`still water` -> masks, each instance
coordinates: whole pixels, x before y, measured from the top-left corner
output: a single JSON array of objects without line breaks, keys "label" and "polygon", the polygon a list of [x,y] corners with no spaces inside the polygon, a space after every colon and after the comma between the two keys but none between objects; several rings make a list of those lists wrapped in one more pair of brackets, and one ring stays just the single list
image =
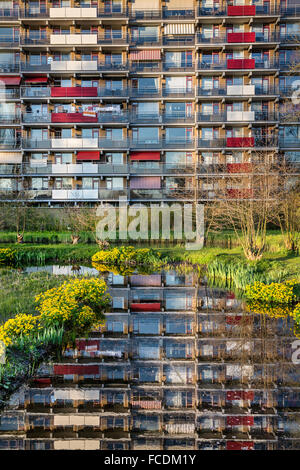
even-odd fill
[{"label": "still water", "polygon": [[[42,366],[38,374],[29,385],[14,395],[0,417],[0,449],[34,449],[173,450],[213,449],[246,450],[300,449],[300,387],[299,366],[291,361],[296,338],[293,333],[293,321],[289,318],[273,318],[268,315],[249,311],[229,290],[208,287],[193,273],[183,274],[173,270],[146,275],[134,274],[125,276],[111,273],[104,274],[112,296],[112,309],[107,315],[105,329],[93,331],[88,339],[78,338],[75,350],[67,350],[59,362]],[[26,272],[44,270],[56,275],[100,275],[94,268],[65,266],[48,266],[36,268],[26,268]]]}]

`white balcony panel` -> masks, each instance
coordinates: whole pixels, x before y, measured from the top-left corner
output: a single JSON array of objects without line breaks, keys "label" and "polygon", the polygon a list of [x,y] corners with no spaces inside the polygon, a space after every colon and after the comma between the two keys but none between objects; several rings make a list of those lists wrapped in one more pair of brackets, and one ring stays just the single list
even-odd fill
[{"label": "white balcony panel", "polygon": [[243,85],[228,85],[227,88],[227,95],[242,95],[243,93]]},{"label": "white balcony panel", "polygon": [[89,163],[83,163],[82,166],[82,172],[86,174],[87,173],[93,173],[97,174],[98,172],[98,166],[97,164]]},{"label": "white balcony panel", "polygon": [[82,173],[82,165],[80,164],[68,164],[67,167],[68,167],[67,169],[68,173],[73,173],[71,174],[78,173]]},{"label": "white balcony panel", "polygon": [[83,138],[82,141],[82,147],[85,148],[98,148],[98,139],[96,138]]},{"label": "white balcony panel", "polygon": [[81,44],[90,45],[97,45],[97,34],[82,34],[81,37]]},{"label": "white balcony panel", "polygon": [[243,88],[243,95],[250,96],[254,96],[255,94],[255,86],[253,85],[245,85]]},{"label": "white balcony panel", "polygon": [[69,18],[80,18],[81,16],[81,8],[78,8],[66,7],[66,17]]},{"label": "white balcony panel", "polygon": [[62,174],[67,173],[67,165],[65,164],[52,164],[52,173],[58,174]]},{"label": "white balcony panel", "polygon": [[252,111],[227,111],[227,121],[239,122],[252,121],[254,120],[254,112]]},{"label": "white balcony panel", "polygon": [[97,16],[97,8],[81,8],[81,17],[84,18],[96,18]]},{"label": "white balcony panel", "polygon": [[0,164],[9,163],[15,164],[22,163],[22,153],[20,152],[0,152]]},{"label": "white balcony panel", "polygon": [[97,61],[82,61],[82,69],[83,71],[88,70],[92,70],[97,71]]},{"label": "white balcony panel", "polygon": [[83,192],[83,196],[82,199],[98,199],[98,190],[96,189],[83,189],[82,192]]},{"label": "white balcony panel", "polygon": [[251,96],[255,95],[255,86],[253,85],[228,85],[227,88],[227,95],[233,96],[231,95],[240,96]]},{"label": "white balcony panel", "polygon": [[51,71],[64,71],[66,70],[66,66],[67,62],[65,61],[55,61],[51,62]]},{"label": "white balcony panel", "polygon": [[60,190],[53,190],[52,193],[52,199],[63,199],[63,200],[67,199],[68,195],[68,190],[64,190],[58,189]]},{"label": "white balcony panel", "polygon": [[50,44],[53,45],[64,45],[66,43],[65,40],[66,35],[56,34],[51,34],[50,37]]},{"label": "white balcony panel", "polygon": [[66,16],[66,8],[64,7],[62,8],[50,8],[50,18],[65,18]]},{"label": "white balcony panel", "polygon": [[66,61],[66,70],[70,70],[75,71],[75,70],[80,71],[82,70],[82,62],[80,61]]}]

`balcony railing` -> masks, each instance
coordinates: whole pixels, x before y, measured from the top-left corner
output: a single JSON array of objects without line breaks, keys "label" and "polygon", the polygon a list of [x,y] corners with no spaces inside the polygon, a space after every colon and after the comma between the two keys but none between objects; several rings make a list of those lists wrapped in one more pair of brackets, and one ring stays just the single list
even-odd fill
[{"label": "balcony railing", "polygon": [[11,124],[19,124],[21,119],[19,113],[15,113],[17,114],[0,114],[0,125]]},{"label": "balcony railing", "polygon": [[16,63],[17,64],[11,63],[0,63],[0,72],[3,73],[19,73],[20,69],[20,65]]},{"label": "balcony railing", "polygon": [[18,99],[20,96],[20,89],[18,88],[0,88],[0,99]]},{"label": "balcony railing", "polygon": [[194,148],[194,140],[177,139],[167,140],[162,139],[158,140],[150,140],[142,141],[127,139],[125,138],[120,141],[98,138],[57,138],[40,140],[34,139],[26,138],[22,140],[22,147],[25,149],[49,149],[53,148],[58,149],[67,149],[71,148],[78,149],[92,149],[92,150],[105,148],[110,149],[157,149],[190,149]]}]

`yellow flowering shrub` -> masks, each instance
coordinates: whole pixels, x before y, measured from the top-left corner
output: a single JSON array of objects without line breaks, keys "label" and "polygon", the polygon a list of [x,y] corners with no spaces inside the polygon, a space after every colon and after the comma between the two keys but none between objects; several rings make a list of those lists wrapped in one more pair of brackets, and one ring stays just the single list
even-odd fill
[{"label": "yellow flowering shrub", "polygon": [[0,340],[7,346],[12,345],[14,341],[21,337],[30,337],[33,333],[37,333],[41,329],[41,325],[39,323],[39,318],[40,317],[26,314],[19,314],[13,318],[6,321],[0,328]]},{"label": "yellow flowering shrub", "polygon": [[46,326],[63,326],[68,331],[76,329],[78,333],[91,327],[96,323],[104,319],[103,312],[110,303],[106,284],[103,280],[92,278],[94,279],[75,279],[70,281],[66,281],[60,286],[49,290],[35,297],[36,307],[40,314],[40,322]]},{"label": "yellow flowering shrub", "polygon": [[160,254],[148,248],[139,248],[137,249],[131,246],[122,246],[120,247],[115,247],[110,250],[101,250],[94,254],[92,258],[92,263],[100,265],[110,265],[108,266],[117,265],[122,265],[126,264],[133,265],[150,265],[161,263]]},{"label": "yellow flowering shrub", "polygon": [[283,318],[292,315],[293,311],[292,307],[288,305],[278,304],[277,305],[264,303],[256,301],[251,301],[246,304],[248,305],[247,306],[248,310],[253,312],[257,314],[263,314],[273,318]]},{"label": "yellow flowering shrub", "polygon": [[10,248],[1,248],[0,251],[0,265],[12,265],[15,257],[15,250],[13,250]]},{"label": "yellow flowering shrub", "polygon": [[262,303],[291,304],[296,300],[296,296],[294,290],[296,284],[296,280],[289,280],[282,283],[278,283],[274,282],[270,284],[266,284],[258,281],[251,285],[247,285],[245,291],[245,295],[249,300],[254,301],[258,301]]}]

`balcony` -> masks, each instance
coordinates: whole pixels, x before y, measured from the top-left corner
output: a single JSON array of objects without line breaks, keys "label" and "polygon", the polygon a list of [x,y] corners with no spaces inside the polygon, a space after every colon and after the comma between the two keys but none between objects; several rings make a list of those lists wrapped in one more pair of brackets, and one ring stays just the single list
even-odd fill
[{"label": "balcony", "polygon": [[15,8],[0,8],[0,19],[4,20],[7,19],[17,19],[19,16],[19,8],[17,7]]},{"label": "balcony", "polygon": [[97,97],[98,95],[98,91],[97,87],[81,87],[77,86],[79,87],[52,87],[51,90],[51,97]]},{"label": "balcony", "polygon": [[0,125],[19,124],[20,124],[20,114],[18,113],[14,113],[16,114],[0,114]]},{"label": "balcony", "polygon": [[233,32],[227,34],[227,42],[230,43],[252,43],[256,41],[256,36],[255,32]]},{"label": "balcony", "polygon": [[229,198],[236,199],[247,199],[253,197],[253,190],[249,188],[243,188],[239,189],[233,188],[235,189],[232,188],[228,189],[227,190],[227,195]]},{"label": "balcony", "polygon": [[138,200],[136,201],[145,200],[150,201],[167,199],[172,200],[193,200],[195,196],[195,191],[182,188],[178,189],[130,189],[130,200]]},{"label": "balcony", "polygon": [[227,15],[230,16],[255,16],[256,12],[256,8],[255,5],[237,5],[235,6],[228,6],[227,9]]},{"label": "balcony", "polygon": [[251,163],[245,162],[247,163],[237,163],[227,164],[227,169],[228,173],[249,173],[251,172],[253,167]]},{"label": "balcony", "polygon": [[9,35],[11,36],[4,36],[0,35],[0,48],[3,47],[18,47],[19,45],[19,37],[15,36],[16,37]]},{"label": "balcony", "polygon": [[254,69],[256,66],[255,60],[253,59],[228,59],[227,62],[227,68],[230,69]]},{"label": "balcony", "polygon": [[20,69],[20,65],[19,64],[9,63],[0,63],[0,72],[3,73],[19,73]]},{"label": "balcony", "polygon": [[[23,62],[21,65],[21,72],[69,72],[73,71],[74,72],[79,71],[84,72],[107,71],[124,71],[128,70],[128,63],[103,63],[95,61],[54,61],[49,64],[31,64],[27,62]],[[14,71],[19,71],[19,67],[17,70],[11,70]]]},{"label": "balcony", "polygon": [[249,147],[254,147],[254,137],[232,137],[226,139],[226,147],[242,147],[240,148]]},{"label": "balcony", "polygon": [[69,190],[65,189],[53,189],[52,192],[52,199],[55,200],[83,200],[81,199],[88,200],[97,200],[98,198],[98,189],[73,189]]}]

